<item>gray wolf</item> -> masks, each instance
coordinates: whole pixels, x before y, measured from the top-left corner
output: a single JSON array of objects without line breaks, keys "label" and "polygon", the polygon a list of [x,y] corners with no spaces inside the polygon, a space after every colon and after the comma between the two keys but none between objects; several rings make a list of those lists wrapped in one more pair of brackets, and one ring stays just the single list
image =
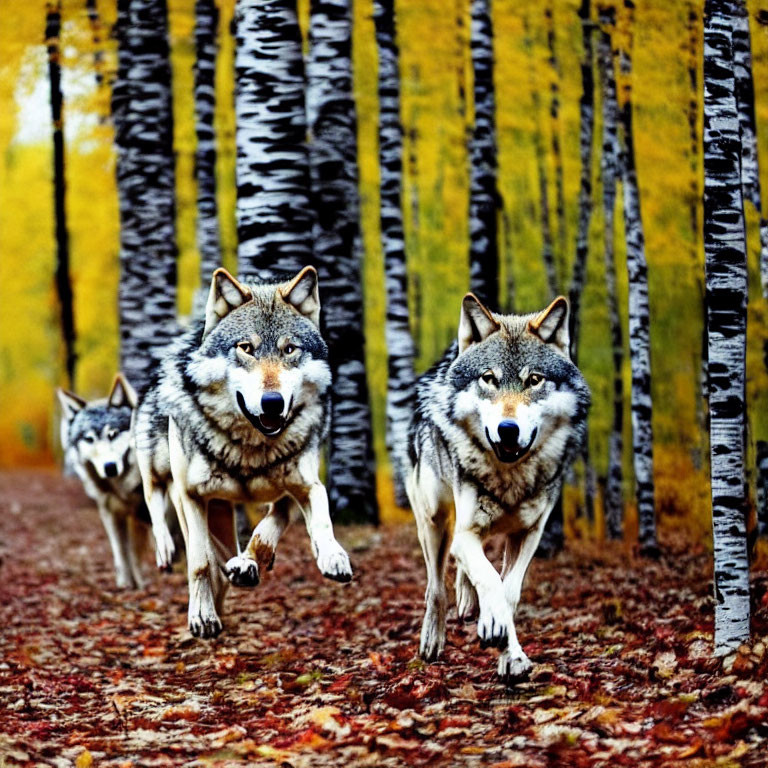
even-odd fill
[{"label": "gray wolf", "polygon": [[[256,586],[261,568],[270,566],[280,536],[288,524],[292,508],[298,506],[303,514],[318,567],[325,576],[343,582],[352,579],[349,557],[333,536],[326,490],[319,477],[321,446],[328,429],[330,374],[327,347],[319,331],[320,306],[317,272],[308,266],[288,282],[245,286],[223,269],[214,271],[204,317],[167,352],[156,379],[137,407],[134,428],[138,463],[153,524],[159,519],[163,496],[167,493],[176,508],[186,545],[189,589],[188,623],[193,636],[215,637],[223,628],[219,617],[227,585]],[[256,528],[244,552],[228,559],[225,543],[211,533],[209,516],[213,510],[243,502],[268,505],[268,512]]]},{"label": "gray wolf", "polygon": [[122,374],[117,374],[108,398],[88,402],[74,394],[60,388],[57,392],[62,411],[60,436],[65,456],[65,465],[71,468],[80,479],[86,493],[96,504],[110,544],[114,562],[116,582],[119,588],[140,588],[144,584],[140,566],[140,558],[146,539],[146,509],[144,508],[140,476],[132,446],[131,431],[131,415],[136,403],[136,394]]},{"label": "gray wolf", "polygon": [[[503,648],[498,665],[499,676],[509,683],[526,677],[533,666],[519,644],[514,622],[524,577],[549,515],[561,491],[564,474],[585,441],[590,393],[583,376],[569,358],[568,301],[560,296],[541,312],[525,316],[493,314],[471,293],[462,301],[458,337],[442,359],[417,382],[416,403],[409,431],[408,456],[402,456],[406,488],[416,520],[427,571],[426,607],[419,650],[425,660],[435,660],[444,649],[446,613],[445,568],[449,551],[457,563],[456,594],[458,615],[463,621],[478,618],[477,631],[482,644]],[[505,536],[505,558],[500,575],[484,554],[483,541],[493,533]]]}]

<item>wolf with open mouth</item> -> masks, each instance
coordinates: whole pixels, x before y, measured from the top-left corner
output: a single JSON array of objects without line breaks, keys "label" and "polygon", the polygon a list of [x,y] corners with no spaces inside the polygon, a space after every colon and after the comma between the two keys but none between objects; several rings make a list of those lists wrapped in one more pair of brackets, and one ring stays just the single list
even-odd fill
[{"label": "wolf with open mouth", "polygon": [[[319,569],[327,577],[344,583],[352,578],[349,557],[333,535],[326,490],[319,477],[321,447],[329,425],[328,393],[331,381],[327,347],[319,331],[320,307],[317,272],[308,266],[291,280],[278,284],[244,285],[221,268],[213,276],[205,316],[169,349],[154,382],[139,404],[134,425],[137,458],[150,514],[167,493],[177,510],[187,549],[189,592],[189,628],[194,636],[214,637],[223,629],[219,616],[227,584],[246,587],[258,584],[260,570],[270,566],[280,536],[288,524],[292,507],[301,508]],[[246,550],[237,556],[209,529],[209,513],[232,518],[232,504],[255,501],[269,510],[254,531]],[[173,550],[163,553],[169,561]]]},{"label": "wolf with open mouth", "polygon": [[[445,644],[446,601],[445,572],[449,551],[457,563],[456,595],[459,618],[478,621],[480,642],[503,649],[498,666],[499,675],[509,683],[525,677],[532,667],[517,638],[514,620],[525,574],[562,486],[564,473],[584,445],[590,394],[586,382],[569,357],[568,302],[561,296],[541,312],[525,316],[496,314],[489,310],[471,293],[462,302],[458,338],[440,361],[418,380],[407,451],[399,457],[427,568],[426,611],[422,626],[420,652],[427,661],[437,659]],[[505,555],[501,576],[485,556],[482,541],[495,533],[505,536]]]}]

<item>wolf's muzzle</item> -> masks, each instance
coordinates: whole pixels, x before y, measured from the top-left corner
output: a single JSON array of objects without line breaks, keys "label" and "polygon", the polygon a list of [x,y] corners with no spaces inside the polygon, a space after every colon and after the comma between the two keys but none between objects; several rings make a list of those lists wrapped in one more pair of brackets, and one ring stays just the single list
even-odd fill
[{"label": "wolf's muzzle", "polygon": [[518,424],[511,420],[504,420],[498,425],[497,429],[499,436],[499,442],[493,441],[487,428],[486,429],[486,436],[498,460],[505,463],[512,463],[520,460],[529,452],[535,441],[537,434],[537,429],[534,429],[529,442],[525,445],[521,445],[519,441],[520,431]]},{"label": "wolf's muzzle", "polygon": [[281,414],[284,407],[284,399],[280,393],[274,392],[265,392],[261,399],[262,414],[257,416],[250,412],[241,393],[237,392],[236,396],[238,405],[248,421],[266,436],[274,437],[282,432],[286,424],[286,418]]}]

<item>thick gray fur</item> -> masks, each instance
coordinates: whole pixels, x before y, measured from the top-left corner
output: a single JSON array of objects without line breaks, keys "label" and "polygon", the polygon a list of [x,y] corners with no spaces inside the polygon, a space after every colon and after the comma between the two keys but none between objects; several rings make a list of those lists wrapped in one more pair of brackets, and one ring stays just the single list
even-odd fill
[{"label": "thick gray fur", "polygon": [[[458,339],[439,362],[418,380],[415,410],[410,429],[405,482],[416,520],[427,569],[426,611],[421,634],[421,656],[434,661],[444,648],[446,608],[445,569],[449,551],[457,562],[456,594],[459,617],[468,621],[479,614],[478,633],[482,643],[504,648],[499,661],[499,675],[509,683],[527,676],[532,666],[522,649],[515,633],[514,616],[526,571],[550,513],[560,493],[565,471],[584,446],[590,394],[584,378],[569,358],[568,303],[562,296],[541,313],[523,316],[492,314],[470,293],[463,301]],[[506,537],[505,561],[500,575],[483,554],[483,540],[496,533]],[[519,451],[500,453],[500,422],[512,420],[519,426]]]}]

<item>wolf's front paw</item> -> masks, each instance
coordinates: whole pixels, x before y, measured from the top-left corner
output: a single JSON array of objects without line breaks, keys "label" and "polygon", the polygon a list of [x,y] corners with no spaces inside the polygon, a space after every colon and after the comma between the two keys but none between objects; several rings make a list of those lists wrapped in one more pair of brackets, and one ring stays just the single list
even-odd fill
[{"label": "wolf's front paw", "polygon": [[493,609],[481,605],[477,629],[479,638],[482,646],[487,647],[506,648],[508,641],[508,628],[511,622],[512,618],[508,608],[506,606]]},{"label": "wolf's front paw", "polygon": [[351,581],[352,577],[352,570],[349,558],[346,552],[337,544],[337,547],[321,551],[317,558],[317,564],[319,569],[324,576],[333,580],[344,583]]},{"label": "wolf's front paw", "polygon": [[225,570],[229,582],[234,586],[247,588],[257,586],[260,580],[259,575],[259,571],[257,562],[243,555],[239,555],[232,558],[226,563]]},{"label": "wolf's front paw", "polygon": [[498,674],[500,678],[506,685],[511,685],[523,681],[527,679],[533,667],[532,663],[522,650],[518,649],[514,655],[509,650],[505,650],[499,658],[498,669]]},{"label": "wolf's front paw", "polygon": [[195,614],[190,613],[189,618],[189,630],[194,637],[206,639],[214,638],[220,634],[223,628],[221,621],[215,612],[209,613],[200,612]]},{"label": "wolf's front paw", "polygon": [[169,529],[165,526],[153,527],[153,533],[155,540],[156,560],[158,568],[163,571],[170,571],[172,567],[173,557],[175,550],[175,545]]}]

